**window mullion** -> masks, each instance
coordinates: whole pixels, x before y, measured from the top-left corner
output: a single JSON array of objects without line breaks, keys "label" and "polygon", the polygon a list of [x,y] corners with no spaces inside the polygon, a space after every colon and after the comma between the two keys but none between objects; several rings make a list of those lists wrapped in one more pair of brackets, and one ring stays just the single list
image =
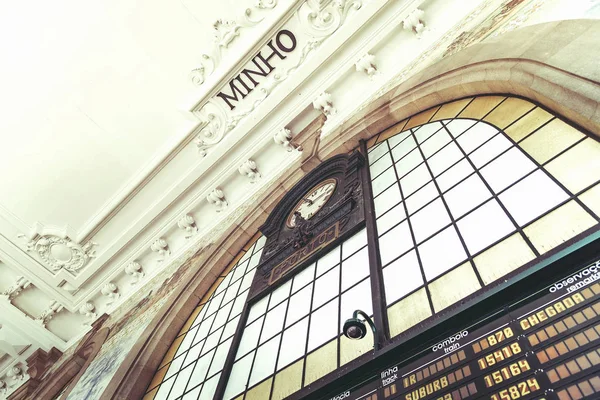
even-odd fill
[{"label": "window mullion", "polygon": [[[367,165],[362,168],[361,175],[363,191],[364,207],[367,235],[368,250],[370,273],[370,280],[372,295],[374,322],[377,329],[377,337],[373,337],[379,344],[381,349],[390,339],[389,326],[386,309],[386,302],[381,262],[377,237],[377,229],[374,208],[374,200],[372,192],[370,173],[367,161]],[[368,152],[365,141],[361,139],[360,146],[360,151],[368,158]]]},{"label": "window mullion", "polygon": [[223,368],[213,399],[217,400],[219,399],[223,399],[231,371],[232,371],[233,366],[237,352],[247,321],[251,305],[249,301],[246,301],[237,326],[236,331],[225,362]]}]

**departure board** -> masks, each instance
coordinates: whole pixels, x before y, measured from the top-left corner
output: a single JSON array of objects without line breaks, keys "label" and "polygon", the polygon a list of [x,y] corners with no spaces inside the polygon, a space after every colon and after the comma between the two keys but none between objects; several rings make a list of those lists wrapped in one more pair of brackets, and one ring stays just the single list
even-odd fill
[{"label": "departure board", "polygon": [[514,400],[518,399],[557,400],[600,399],[600,261],[560,280],[542,291],[531,296],[529,300],[507,305],[506,310],[447,337],[424,351],[416,361],[400,362],[380,372],[367,383],[333,396],[332,400],[464,400],[469,399]]}]

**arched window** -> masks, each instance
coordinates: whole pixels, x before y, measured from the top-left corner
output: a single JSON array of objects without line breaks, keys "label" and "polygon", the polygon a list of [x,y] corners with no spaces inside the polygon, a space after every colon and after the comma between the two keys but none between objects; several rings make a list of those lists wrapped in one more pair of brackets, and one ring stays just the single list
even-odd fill
[{"label": "arched window", "polygon": [[179,399],[185,393],[185,399],[212,399],[237,327],[262,251],[265,241],[264,237],[257,236],[249,242],[211,287],[187,321],[164,357],[144,399]]},{"label": "arched window", "polygon": [[380,252],[391,336],[395,336],[549,251],[577,235],[598,224],[600,209],[600,143],[539,107],[523,99],[494,96],[481,96],[457,101],[433,108],[397,125],[373,140],[369,158]]},{"label": "arched window", "polygon": [[[264,264],[260,257],[267,238],[254,238],[209,290],[172,344],[147,391],[145,399],[192,399],[279,400],[294,394],[297,399],[314,385],[334,381],[335,370],[356,368],[413,334],[436,328],[438,318],[458,307],[470,307],[489,287],[495,287],[570,245],[598,231],[600,210],[600,144],[598,140],[530,102],[519,98],[502,96],[482,96],[450,102],[425,111],[391,127],[360,146],[367,162],[360,178],[365,190],[359,191],[365,204],[364,221],[303,261],[299,261],[271,287],[248,296],[255,273]],[[341,334],[343,323],[358,308],[375,317],[375,324],[383,338],[383,349],[373,352],[373,334],[360,341],[351,341]]]}]

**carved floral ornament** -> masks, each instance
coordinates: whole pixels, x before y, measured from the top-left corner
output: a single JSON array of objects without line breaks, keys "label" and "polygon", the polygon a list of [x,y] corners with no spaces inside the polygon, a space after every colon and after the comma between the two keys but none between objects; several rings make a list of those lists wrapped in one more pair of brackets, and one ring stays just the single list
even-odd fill
[{"label": "carved floral ornament", "polygon": [[263,20],[264,16],[257,19],[250,18],[256,10],[263,10],[272,9],[276,7],[278,0],[258,0],[254,6],[246,9],[239,17],[234,20],[230,20],[218,19],[213,25],[213,48],[209,51],[201,55],[201,60],[200,65],[191,71],[190,76],[192,83],[198,86],[202,85],[207,77],[213,73],[221,62],[224,50],[229,48],[231,44],[240,34],[241,29],[255,26]]},{"label": "carved floral ornament", "polygon": [[[26,243],[27,251],[31,252],[35,251],[41,259],[43,263],[53,271],[64,269],[70,272],[76,272],[86,265],[91,259],[97,257],[93,248],[97,244],[91,241],[83,245],[78,244],[67,237],[60,237],[52,235],[38,235]],[[25,235],[19,235],[20,238],[25,238]]]}]

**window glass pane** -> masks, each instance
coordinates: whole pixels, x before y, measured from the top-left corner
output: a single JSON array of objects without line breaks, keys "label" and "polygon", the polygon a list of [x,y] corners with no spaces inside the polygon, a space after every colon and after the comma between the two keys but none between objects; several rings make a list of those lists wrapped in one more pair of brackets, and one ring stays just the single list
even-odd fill
[{"label": "window glass pane", "polygon": [[211,376],[222,369],[232,342],[232,339],[230,339],[218,346],[215,353],[208,375]]},{"label": "window glass pane", "polygon": [[397,161],[401,159],[414,149],[416,148],[416,142],[411,134],[403,141],[395,147],[393,148],[391,152],[394,160]]},{"label": "window glass pane", "polygon": [[463,154],[455,143],[450,143],[429,159],[428,163],[435,177],[440,174],[452,166],[457,162],[463,158]]},{"label": "window glass pane", "polygon": [[195,386],[203,381],[206,377],[209,366],[214,354],[214,351],[205,355],[198,360],[195,366],[190,379],[189,386],[190,388]]},{"label": "window glass pane", "polygon": [[388,231],[388,230],[402,221],[406,218],[405,208],[404,210],[404,204],[400,204],[395,207],[379,218],[377,220],[377,229],[379,234],[381,235]]},{"label": "window glass pane", "polygon": [[371,149],[368,154],[369,163],[371,164],[376,161],[388,151],[387,145],[384,143],[376,146],[376,147]]},{"label": "window glass pane", "polygon": [[481,286],[470,263],[466,263],[449,272],[432,282],[429,286],[433,305],[436,313],[466,297],[482,287]]},{"label": "window glass pane", "polygon": [[428,280],[432,279],[446,271],[450,268],[465,260],[466,254],[454,227],[450,226],[443,231],[419,246],[419,251],[425,274]]},{"label": "window glass pane", "polygon": [[400,203],[401,199],[400,190],[398,185],[393,185],[381,194],[374,199],[375,211],[377,217],[384,213],[391,208]]},{"label": "window glass pane", "polygon": [[431,310],[425,289],[421,289],[388,308],[388,316],[390,332],[391,336],[395,336],[403,332],[432,315]]},{"label": "window glass pane", "polygon": [[468,176],[475,171],[467,160],[464,159],[440,175],[436,180],[442,192],[446,191]]},{"label": "window glass pane", "polygon": [[266,316],[263,328],[261,335],[260,343],[262,343],[269,339],[274,335],[282,330],[286,311],[287,307],[287,300],[282,303],[268,312]]},{"label": "window glass pane", "polygon": [[420,164],[422,165],[418,167],[403,178],[400,179],[401,188],[405,197],[409,196],[427,183],[431,180],[431,176],[425,164]]},{"label": "window glass pane", "polygon": [[353,254],[358,250],[367,245],[367,234],[366,229],[363,229],[345,241],[342,246],[342,259],[346,259]]},{"label": "window glass pane", "polygon": [[291,280],[289,280],[283,284],[273,291],[270,299],[268,309],[270,310],[279,304],[285,299],[289,298],[291,287]]},{"label": "window glass pane", "polygon": [[491,194],[480,177],[478,175],[474,174],[447,192],[444,197],[454,218],[458,218],[484,202],[491,197]]},{"label": "window glass pane", "polygon": [[475,167],[480,168],[505,151],[511,147],[510,141],[503,136],[504,135],[499,134],[484,144],[470,155],[471,160],[475,166]]},{"label": "window glass pane", "polygon": [[308,318],[305,318],[284,331],[279,357],[277,364],[277,370],[281,369],[301,357],[305,354],[305,345],[307,340],[308,328]]},{"label": "window glass pane", "polygon": [[366,247],[347,259],[342,264],[342,279],[341,290],[344,291],[365,277],[369,275],[369,261],[368,250]]},{"label": "window glass pane", "polygon": [[432,135],[438,131],[442,128],[441,122],[434,122],[419,127],[418,129],[413,129],[414,134],[418,142],[418,143],[422,143]]},{"label": "window glass pane", "polygon": [[311,282],[314,278],[315,270],[315,262],[300,272],[293,278],[292,293],[295,293],[304,287],[307,283]]},{"label": "window glass pane", "polygon": [[477,123],[478,122],[473,120],[467,119],[455,119],[449,122],[444,121],[446,128],[451,134],[455,138],[461,135]]},{"label": "window glass pane", "polygon": [[224,399],[231,399],[244,390],[245,390],[254,357],[254,353],[251,353],[233,364],[230,376],[228,380],[227,385],[225,392]]},{"label": "window glass pane", "polygon": [[206,381],[203,386],[201,394],[198,400],[212,400],[217,387],[220,376],[220,374],[214,376]]},{"label": "window glass pane", "polygon": [[492,162],[481,169],[481,173],[492,189],[497,193],[527,174],[536,168],[535,164],[531,161],[518,148],[512,148]]},{"label": "window glass pane", "polygon": [[419,150],[415,149],[395,164],[396,172],[397,172],[397,176],[402,178],[416,167],[423,162],[423,158]]},{"label": "window glass pane", "polygon": [[273,373],[275,368],[276,360],[277,355],[281,338],[281,334],[277,336],[264,344],[258,348],[252,369],[249,386],[252,386]]},{"label": "window glass pane", "polygon": [[441,129],[422,144],[421,149],[426,159],[430,157],[439,150],[451,141],[452,139],[445,129]]},{"label": "window glass pane", "polygon": [[179,372],[176,378],[173,386],[169,395],[169,397],[174,398],[178,397],[182,395],[188,382],[188,380],[192,372],[193,366],[188,366]]},{"label": "window glass pane", "polygon": [[334,266],[340,263],[340,246],[338,246],[332,250],[322,257],[317,261],[317,278],[323,274],[328,271]]},{"label": "window glass pane", "polygon": [[533,157],[538,162],[542,164],[549,160],[565,149],[586,136],[574,128],[557,119],[555,119],[544,126],[521,142],[521,147]]},{"label": "window glass pane", "polygon": [[380,253],[382,265],[384,266],[394,259],[413,247],[413,243],[408,224],[407,222],[404,222],[383,235],[379,239]]},{"label": "window glass pane", "polygon": [[239,347],[237,352],[236,359],[237,359],[244,355],[248,352],[256,347],[259,338],[263,323],[264,317],[261,317],[256,321],[249,325],[245,327]]},{"label": "window glass pane", "polygon": [[286,321],[286,327],[292,324],[308,314],[310,310],[312,295],[313,284],[312,283],[303,289],[298,292],[291,297],[287,314]]},{"label": "window glass pane", "polygon": [[386,189],[396,182],[396,176],[395,172],[393,168],[390,168],[384,172],[377,177],[373,180],[372,185],[373,196],[377,196]]},{"label": "window glass pane", "polygon": [[340,277],[339,275],[340,271],[339,270],[341,267],[337,266],[319,278],[315,282],[315,287],[313,299],[313,303],[312,308],[313,310],[317,308],[339,294],[339,281]]},{"label": "window glass pane", "polygon": [[568,198],[567,194],[543,172],[538,170],[502,193],[499,197],[518,224],[523,225],[537,217]]},{"label": "window glass pane", "polygon": [[386,298],[388,304],[392,303],[401,298],[415,289],[423,285],[423,279],[417,257],[416,252],[413,250],[392,263],[383,269]]},{"label": "window glass pane", "polygon": [[598,181],[598,174],[591,171],[600,171],[600,143],[591,138],[586,139],[552,161],[547,166],[547,170],[555,177],[569,190],[573,193],[577,193]]},{"label": "window glass pane", "polygon": [[388,153],[375,162],[370,166],[370,172],[372,177],[374,178],[376,177],[391,166],[392,164],[392,159],[389,153]]},{"label": "window glass pane", "polygon": [[253,322],[258,317],[266,312],[269,299],[269,296],[265,296],[255,303],[251,308],[248,315],[247,324]]},{"label": "window glass pane", "polygon": [[311,314],[310,329],[308,345],[308,350],[309,352],[334,337],[338,335],[338,304],[339,300],[336,298]]},{"label": "window glass pane", "polygon": [[431,182],[425,186],[406,199],[406,204],[409,214],[412,214],[424,206],[432,200],[439,196],[439,193],[434,183]]},{"label": "window glass pane", "polygon": [[515,230],[515,227],[502,209],[496,201],[494,200],[488,202],[471,213],[456,223],[470,253],[474,254],[505,236]]},{"label": "window glass pane", "polygon": [[466,154],[473,152],[477,148],[489,140],[498,133],[497,129],[490,125],[482,123],[478,123],[470,128],[456,139],[459,145],[463,150]]},{"label": "window glass pane", "polygon": [[419,243],[443,228],[444,226],[448,225],[451,221],[446,209],[441,199],[438,199],[415,214],[410,218],[414,232],[416,242]]}]

